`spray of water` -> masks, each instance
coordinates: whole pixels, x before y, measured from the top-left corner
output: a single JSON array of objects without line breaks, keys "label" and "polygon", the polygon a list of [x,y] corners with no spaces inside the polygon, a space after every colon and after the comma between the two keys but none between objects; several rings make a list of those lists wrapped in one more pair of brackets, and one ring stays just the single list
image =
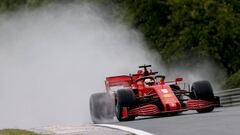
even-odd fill
[{"label": "spray of water", "polygon": [[226,72],[222,69],[224,68],[220,66],[210,59],[206,59],[208,58],[200,60],[194,59],[188,60],[184,60],[178,63],[175,63],[168,67],[166,73],[169,78],[173,79],[176,77],[183,77],[184,81],[189,83],[190,84],[191,84],[196,81],[203,80],[208,80],[212,85],[214,91],[216,91],[221,90],[221,86],[224,82],[225,76],[226,78]]},{"label": "spray of water", "polygon": [[[84,4],[54,4],[32,10],[26,9],[19,10],[13,13],[7,13],[0,16],[0,104],[1,108],[0,115],[0,128],[9,128],[13,127],[20,128],[36,127],[59,124],[72,125],[76,125],[86,123],[90,123],[89,104],[89,98],[92,93],[104,91],[104,81],[105,77],[111,75],[126,74],[135,71],[140,64],[153,64],[155,69],[160,69],[160,73],[167,73],[164,67],[160,62],[160,57],[155,52],[149,51],[146,47],[141,35],[136,31],[116,21],[112,18],[102,13],[105,11],[97,9],[94,5]],[[205,76],[194,78],[198,80]],[[187,72],[195,75],[197,73]],[[193,80],[187,75],[189,79]]]},{"label": "spray of water", "polygon": [[1,108],[0,115],[0,127],[34,127],[58,124],[69,124],[74,125],[90,122],[89,109],[89,98],[92,93],[104,91],[104,80],[107,75],[126,74],[136,70],[139,64],[149,63],[150,64],[158,63],[155,67],[159,67],[159,57],[148,50],[144,47],[144,43],[139,33],[115,21],[110,19],[102,14],[95,6],[87,4],[76,5],[70,4],[67,5],[55,4],[33,10],[23,9],[15,13],[1,15],[0,20],[0,97],[0,104]]}]

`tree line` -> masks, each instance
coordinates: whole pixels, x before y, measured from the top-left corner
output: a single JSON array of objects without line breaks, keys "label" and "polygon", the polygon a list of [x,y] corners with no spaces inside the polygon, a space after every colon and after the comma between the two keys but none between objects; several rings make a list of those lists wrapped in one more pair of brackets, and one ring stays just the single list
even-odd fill
[{"label": "tree line", "polygon": [[[156,50],[162,57],[165,63],[169,65],[187,59],[193,59],[187,64],[191,65],[205,58],[211,59],[226,70],[228,77],[224,86],[226,88],[240,87],[240,0],[87,0],[96,3],[101,6],[108,7],[109,10],[116,11],[120,14],[116,15],[119,18],[131,27],[135,28],[142,32],[148,44],[149,48]],[[20,6],[34,7],[51,2],[57,2],[57,0],[2,0],[0,3],[0,12],[17,9]],[[59,1],[66,2],[64,0]]]},{"label": "tree line", "polygon": [[142,32],[148,42],[149,47],[158,51],[161,55],[166,64],[179,63],[189,58],[189,62],[184,64],[194,65],[204,59],[211,59],[226,70],[228,77],[224,86],[222,87],[229,88],[240,87],[240,12],[240,0],[99,0],[95,0],[101,4],[108,5],[112,3],[117,4],[120,10],[125,11],[120,14],[121,18],[131,26]]}]

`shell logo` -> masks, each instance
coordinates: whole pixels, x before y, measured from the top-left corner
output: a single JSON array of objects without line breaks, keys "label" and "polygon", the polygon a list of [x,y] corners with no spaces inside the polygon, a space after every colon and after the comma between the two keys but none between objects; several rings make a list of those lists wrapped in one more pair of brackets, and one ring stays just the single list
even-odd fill
[{"label": "shell logo", "polygon": [[163,97],[168,98],[168,97],[172,97],[172,94],[168,93],[167,94],[163,94]]}]

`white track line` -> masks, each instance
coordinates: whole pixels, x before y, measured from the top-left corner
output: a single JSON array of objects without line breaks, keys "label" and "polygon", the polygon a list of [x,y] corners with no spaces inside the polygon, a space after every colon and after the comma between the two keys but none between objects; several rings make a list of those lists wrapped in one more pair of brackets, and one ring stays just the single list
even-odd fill
[{"label": "white track line", "polygon": [[140,130],[128,127],[116,125],[104,124],[96,124],[94,125],[100,126],[107,127],[115,129],[117,129],[125,131],[138,135],[153,135],[153,134]]}]

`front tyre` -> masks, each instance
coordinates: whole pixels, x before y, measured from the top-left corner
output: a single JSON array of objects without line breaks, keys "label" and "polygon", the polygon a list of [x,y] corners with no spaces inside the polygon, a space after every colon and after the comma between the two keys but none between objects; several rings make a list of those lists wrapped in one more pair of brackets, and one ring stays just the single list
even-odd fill
[{"label": "front tyre", "polygon": [[90,98],[90,110],[91,118],[93,122],[94,123],[98,124],[99,123],[103,123],[113,119],[114,115],[114,102],[110,95],[111,94],[105,93],[94,93],[96,94],[92,94]]},{"label": "front tyre", "polygon": [[[192,84],[190,96],[192,99],[196,99],[203,100],[212,101],[214,100],[214,96],[211,84],[209,83],[211,82],[205,81],[197,81]],[[195,110],[199,113],[203,113],[210,112],[214,110],[214,106],[211,106],[206,108],[200,109]]]},{"label": "front tyre", "polygon": [[122,89],[117,91],[117,99],[116,112],[116,116],[119,121],[125,121],[134,120],[135,118],[135,116],[129,116],[125,118],[123,118],[123,114],[124,108],[126,112],[127,107],[130,107],[135,105],[136,101],[135,95],[134,94],[132,90],[128,90]]}]

